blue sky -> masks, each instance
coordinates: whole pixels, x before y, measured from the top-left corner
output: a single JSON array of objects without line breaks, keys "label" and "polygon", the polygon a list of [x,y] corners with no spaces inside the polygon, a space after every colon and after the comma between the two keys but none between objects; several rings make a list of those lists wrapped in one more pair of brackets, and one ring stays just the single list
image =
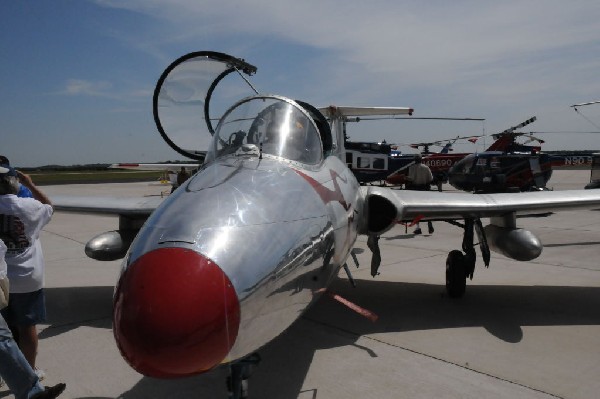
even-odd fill
[{"label": "blue sky", "polygon": [[[415,108],[414,116],[486,118],[486,122],[366,121],[348,126],[351,139],[407,143],[437,140],[462,135],[493,134],[537,115],[538,120],[525,131],[600,131],[600,104],[580,108],[578,115],[569,105],[600,99],[600,3],[596,1],[416,1],[320,1],[144,0],[72,0],[36,1],[22,0],[0,2],[0,83],[0,135],[3,141],[0,150],[15,166],[65,165],[101,162],[152,162],[183,159],[162,141],[152,119],[152,91],[163,70],[177,58],[189,52],[204,50],[220,51],[242,58],[259,67],[251,82],[262,92],[277,93],[309,102],[315,105],[408,106]],[[600,149],[599,134],[544,134],[544,149]],[[456,145],[458,151],[481,149],[482,139],[478,148],[468,142]]]}]

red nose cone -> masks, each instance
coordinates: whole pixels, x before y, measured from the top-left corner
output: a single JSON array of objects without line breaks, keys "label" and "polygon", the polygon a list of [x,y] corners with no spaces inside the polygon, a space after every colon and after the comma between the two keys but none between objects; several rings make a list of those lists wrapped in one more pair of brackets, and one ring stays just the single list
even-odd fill
[{"label": "red nose cone", "polygon": [[123,356],[132,367],[144,375],[161,378],[178,377],[201,373],[211,369],[221,363],[232,347],[237,336],[240,319],[240,308],[236,293],[230,281],[216,264],[194,251],[180,248],[165,248],[149,252],[135,261],[122,276],[115,295],[113,318],[115,339]]}]

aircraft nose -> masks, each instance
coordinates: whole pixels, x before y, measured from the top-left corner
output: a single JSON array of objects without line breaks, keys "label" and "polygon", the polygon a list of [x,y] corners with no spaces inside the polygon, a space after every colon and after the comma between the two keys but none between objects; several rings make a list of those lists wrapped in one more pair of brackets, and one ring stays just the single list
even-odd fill
[{"label": "aircraft nose", "polygon": [[131,264],[121,277],[115,295],[113,314],[114,335],[118,346],[124,358],[135,370],[147,376],[162,378],[179,377],[205,372],[220,364],[228,354],[236,339],[240,321],[240,305],[232,283],[217,264],[194,251],[182,248],[161,248],[147,253]]}]

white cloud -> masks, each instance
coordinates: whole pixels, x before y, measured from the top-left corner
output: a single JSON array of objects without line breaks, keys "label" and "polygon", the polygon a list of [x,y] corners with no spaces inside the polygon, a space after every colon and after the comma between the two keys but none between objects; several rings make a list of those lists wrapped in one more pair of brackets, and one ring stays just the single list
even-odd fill
[{"label": "white cloud", "polygon": [[106,81],[95,81],[80,79],[68,79],[65,83],[63,89],[58,93],[62,95],[73,96],[98,97],[130,102],[133,101],[142,101],[146,102],[153,96],[153,89],[147,88],[134,88],[129,90],[125,89],[116,90],[113,83]]},{"label": "white cloud", "polygon": [[76,79],[70,79],[66,82],[64,90],[63,89],[62,93],[67,95],[76,96],[80,95],[87,96],[94,96],[107,97],[111,96],[110,91],[112,86],[109,82],[103,81],[97,81],[95,82],[86,80]]},{"label": "white cloud", "polygon": [[181,30],[164,40],[188,40],[209,34],[213,37],[273,37],[331,52],[331,62],[350,62],[360,67],[367,74],[383,74],[387,77],[402,76],[395,85],[408,86],[435,85],[471,81],[477,76],[487,78],[498,68],[516,63],[529,64],[541,56],[552,59],[565,49],[580,49],[582,54],[591,43],[597,43],[600,36],[600,25],[596,22],[600,14],[600,3],[593,1],[505,1],[501,2],[447,1],[428,2],[408,1],[282,1],[262,0],[243,2],[231,0],[207,1],[183,0],[164,1],[152,0],[97,0],[100,5],[124,8],[148,14],[157,19],[167,21]]},{"label": "white cloud", "polygon": [[[310,61],[312,87],[293,88],[314,95],[317,103],[341,102],[362,104],[415,106],[419,115],[442,112],[447,116],[487,117],[489,130],[503,129],[535,114],[543,124],[544,116],[559,129],[577,130],[572,118],[560,118],[556,113],[569,112],[568,105],[597,98],[600,87],[598,79],[600,40],[600,1],[577,1],[547,0],[494,2],[461,0],[455,1],[349,1],[317,0],[294,1],[176,0],[96,0],[99,5],[124,9],[148,15],[157,21],[157,33],[137,46],[156,56],[169,53],[168,48],[211,44],[212,48],[192,48],[188,50],[213,50],[229,52],[238,56],[266,50],[273,42],[290,43],[290,48],[314,48],[315,59]],[[242,50],[242,54],[232,52],[232,42]],[[260,69],[265,69],[259,60],[251,59]],[[225,41],[228,48],[217,48]],[[293,74],[299,72],[290,70],[283,73]],[[283,53],[271,56],[289,56]]]}]

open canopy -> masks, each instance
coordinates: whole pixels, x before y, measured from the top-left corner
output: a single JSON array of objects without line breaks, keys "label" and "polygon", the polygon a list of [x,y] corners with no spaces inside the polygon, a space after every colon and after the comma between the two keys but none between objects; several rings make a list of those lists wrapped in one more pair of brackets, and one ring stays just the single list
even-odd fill
[{"label": "open canopy", "polygon": [[163,73],[159,79],[153,96],[153,110],[155,122],[162,137],[173,149],[183,155],[192,159],[201,160],[214,132],[213,125],[217,123],[221,116],[223,111],[236,101],[253,93],[248,85],[241,78],[235,82],[236,88],[229,91],[234,96],[233,100],[229,99],[226,107],[219,108],[213,104],[218,101],[213,94],[217,86],[229,74],[236,71],[242,74],[251,75],[256,72],[256,67],[247,63],[243,60],[223,53],[204,51],[190,53],[181,57],[171,64]]}]

